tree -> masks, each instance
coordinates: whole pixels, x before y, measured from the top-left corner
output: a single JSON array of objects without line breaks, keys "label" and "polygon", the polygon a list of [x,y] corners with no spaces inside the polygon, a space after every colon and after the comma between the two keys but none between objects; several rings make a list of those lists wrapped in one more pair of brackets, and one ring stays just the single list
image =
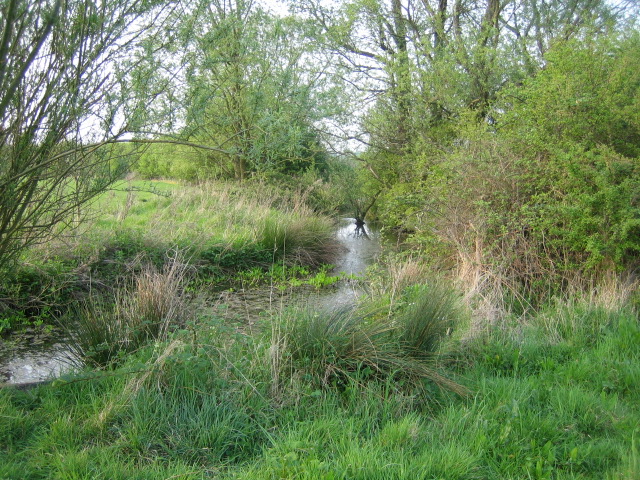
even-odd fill
[{"label": "tree", "polygon": [[331,6],[319,0],[295,1],[296,11],[313,19],[319,26],[318,40],[333,56],[351,82],[358,107],[360,132],[354,136],[363,143],[356,156],[371,174],[371,195],[382,189],[375,212],[402,229],[416,230],[416,216],[426,217],[431,200],[430,183],[450,151],[458,151],[460,145],[468,141],[466,129],[474,122],[480,130],[492,131],[500,111],[492,107],[506,89],[536,75],[545,64],[545,54],[555,45],[575,39],[580,42],[589,42],[614,30],[622,18],[635,8],[631,3],[618,2],[614,5],[604,0],[541,1],[487,0],[352,0]]},{"label": "tree", "polygon": [[321,116],[319,110],[324,102],[315,95],[314,88],[319,76],[313,71],[323,66],[313,65],[308,61],[313,47],[310,41],[301,34],[301,25],[295,19],[273,17],[259,8],[251,0],[225,1],[193,1],[190,14],[179,20],[184,32],[183,43],[179,48],[185,53],[185,96],[182,100],[186,120],[182,135],[203,144],[223,146],[227,153],[205,153],[207,158],[200,163],[218,163],[218,171],[230,170],[236,179],[243,180],[253,173],[280,172],[302,170],[320,160],[323,152],[314,129],[314,124]]},{"label": "tree", "polygon": [[318,26],[317,42],[333,55],[334,62],[341,65],[358,95],[353,95],[359,103],[363,132],[357,137],[366,141],[366,147],[379,151],[373,157],[386,158],[389,154],[412,155],[426,144],[438,143],[444,146],[453,139],[447,125],[455,122],[461,112],[471,109],[476,112],[479,121],[486,121],[490,106],[501,89],[534,74],[543,64],[543,55],[555,42],[605,33],[632,6],[619,3],[615,6],[604,0],[574,0],[568,1],[516,0],[351,0],[334,7],[320,0],[303,0],[290,3],[295,11],[312,19]]},{"label": "tree", "polygon": [[446,265],[477,287],[503,285],[526,302],[541,300],[566,285],[575,286],[577,278],[588,282],[615,271],[637,269],[640,252],[640,124],[638,115],[640,102],[640,44],[637,32],[581,41],[576,39],[555,44],[544,56],[546,66],[533,77],[500,93],[493,113],[495,124],[478,123],[472,110],[460,123],[458,141],[436,159],[425,178],[394,186],[397,191],[407,193],[400,205],[388,202],[383,206],[406,215],[399,220],[403,227],[413,229],[413,243],[429,252],[430,258],[447,259]]},{"label": "tree", "polygon": [[131,78],[125,62],[152,30],[150,21],[161,22],[165,6],[151,0],[115,0],[106,2],[49,0],[8,0],[1,5],[0,17],[0,267],[4,267],[26,247],[47,238],[78,214],[80,208],[109,186],[119,174],[113,158],[123,151],[112,143],[140,125],[140,117],[135,115],[149,98],[133,98],[126,81]]}]

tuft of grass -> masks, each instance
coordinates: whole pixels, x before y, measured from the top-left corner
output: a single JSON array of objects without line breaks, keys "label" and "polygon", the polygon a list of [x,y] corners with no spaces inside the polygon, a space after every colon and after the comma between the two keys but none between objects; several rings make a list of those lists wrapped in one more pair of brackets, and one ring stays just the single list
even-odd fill
[{"label": "tuft of grass", "polygon": [[319,217],[306,208],[299,207],[297,210],[283,214],[279,212],[272,212],[263,218],[257,230],[257,236],[261,245],[266,249],[276,253],[278,257],[285,258],[292,263],[299,263],[314,266],[329,263],[335,258],[339,248],[333,236],[333,226],[328,219]]},{"label": "tuft of grass", "polygon": [[424,380],[431,381],[439,387],[461,394],[467,393],[465,388],[440,374],[438,370],[439,347],[443,339],[458,319],[454,296],[426,286],[416,292],[415,300],[404,311],[390,318],[378,310],[368,311],[363,309],[345,308],[318,312],[314,311],[296,312],[284,317],[283,325],[274,330],[272,351],[285,358],[273,362],[288,367],[289,371],[277,374],[277,378],[290,378],[300,374],[314,377],[318,385],[344,384],[349,378],[359,381],[395,379],[411,388],[421,387]]},{"label": "tuft of grass", "polygon": [[76,310],[75,320],[69,329],[71,337],[69,347],[76,357],[93,366],[102,367],[108,366],[126,354],[134,352],[149,341],[165,341],[171,328],[182,324],[186,311],[186,304],[182,292],[189,270],[180,253],[174,252],[168,259],[161,271],[147,262],[126,286],[115,290],[115,298],[110,299],[105,296],[91,296],[80,303]]},{"label": "tuft of grass", "polygon": [[403,349],[408,355],[420,359],[430,361],[437,356],[439,347],[443,339],[452,334],[454,329],[459,325],[464,316],[464,312],[460,304],[459,298],[455,291],[441,284],[431,283],[414,288],[409,295],[409,304],[399,317],[398,321],[401,326],[402,332],[399,339]]}]

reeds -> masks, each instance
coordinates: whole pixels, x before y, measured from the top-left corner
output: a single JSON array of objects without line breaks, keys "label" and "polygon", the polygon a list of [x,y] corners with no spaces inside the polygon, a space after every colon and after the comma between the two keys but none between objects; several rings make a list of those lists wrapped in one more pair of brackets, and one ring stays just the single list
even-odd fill
[{"label": "reeds", "polygon": [[424,286],[417,289],[409,306],[391,317],[378,310],[372,311],[351,308],[317,311],[296,312],[284,317],[284,325],[274,333],[272,352],[285,357],[288,361],[280,359],[271,363],[291,369],[286,374],[278,373],[279,378],[293,378],[297,371],[315,378],[320,385],[325,386],[343,382],[348,378],[364,381],[371,379],[402,379],[406,385],[420,386],[425,379],[446,390],[462,394],[466,392],[465,388],[439,373],[438,359],[441,342],[456,324],[459,312],[453,295],[436,286]]},{"label": "reeds", "polygon": [[183,321],[186,311],[186,304],[181,292],[190,269],[179,252],[174,252],[167,260],[161,272],[150,263],[145,263],[127,284],[116,289],[114,298],[95,295],[90,296],[79,304],[75,310],[75,317],[67,327],[70,332],[70,348],[77,358],[93,366],[104,367],[113,363],[119,358],[136,350],[150,341],[162,341],[166,339],[171,328],[177,326]]}]

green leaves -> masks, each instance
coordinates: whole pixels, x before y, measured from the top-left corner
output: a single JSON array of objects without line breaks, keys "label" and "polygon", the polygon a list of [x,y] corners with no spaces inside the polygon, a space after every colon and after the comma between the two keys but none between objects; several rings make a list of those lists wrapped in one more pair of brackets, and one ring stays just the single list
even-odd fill
[{"label": "green leaves", "polygon": [[640,43],[636,33],[627,38],[608,38],[586,45],[574,41],[558,45],[547,54],[547,67],[519,88],[508,93],[524,100],[502,116],[499,133],[513,148],[528,170],[521,180],[523,186],[531,185],[533,194],[526,202],[525,207],[538,212],[538,216],[530,218],[534,239],[552,248],[549,261],[565,263],[571,269],[598,270],[606,266],[620,268],[632,261],[640,250],[638,193],[640,189],[640,171],[638,165],[640,131],[631,112],[640,92],[640,69],[631,70],[628,65],[638,63],[636,57],[640,56]]},{"label": "green leaves", "polygon": [[303,22],[290,18],[283,20],[271,16],[251,3],[231,4],[215,1],[210,8],[205,8],[205,1],[191,16],[179,19],[184,25],[195,24],[199,25],[186,40],[186,49],[191,52],[186,58],[186,74],[187,90],[182,100],[188,122],[182,134],[204,144],[223,145],[230,155],[208,155],[218,166],[218,172],[232,172],[236,179],[242,180],[255,173],[298,172],[313,166],[319,159],[323,150],[311,125],[319,115],[311,88],[320,76],[315,74],[319,67],[308,61],[314,46],[305,35]]}]

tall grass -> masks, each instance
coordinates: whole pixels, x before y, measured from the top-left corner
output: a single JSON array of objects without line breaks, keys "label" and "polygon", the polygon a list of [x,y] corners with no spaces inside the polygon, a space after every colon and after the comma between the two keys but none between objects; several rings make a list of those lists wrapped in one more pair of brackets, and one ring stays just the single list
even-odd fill
[{"label": "tall grass", "polygon": [[465,313],[460,303],[459,295],[451,288],[438,283],[423,285],[413,289],[408,296],[409,305],[405,308],[398,320],[402,330],[399,340],[404,350],[412,357],[429,361],[433,361],[439,352],[439,347],[443,339],[452,334],[453,330],[463,325]]},{"label": "tall grass", "polygon": [[259,243],[266,249],[273,251],[290,262],[316,266],[329,263],[335,258],[339,250],[339,246],[335,240],[333,233],[333,226],[326,218],[318,217],[306,209],[290,212],[285,215],[280,212],[271,212],[261,219],[258,227],[257,236]]},{"label": "tall grass", "polygon": [[[488,330],[505,327],[514,321],[524,326],[533,318],[546,323],[549,332],[555,330],[557,335],[568,337],[575,330],[578,335],[583,335],[585,329],[591,329],[590,334],[595,337],[606,322],[600,317],[614,315],[617,310],[623,310],[633,303],[638,306],[639,283],[637,277],[630,273],[606,271],[584,278],[578,275],[562,277],[562,282],[558,284],[558,277],[551,278],[539,277],[529,286],[514,281],[500,265],[491,265],[478,246],[477,255],[472,259],[470,255],[464,255],[452,277],[457,287],[464,292],[464,302],[472,313],[471,327],[467,333],[468,337],[485,335]],[[586,318],[578,318],[583,312]]]},{"label": "tall grass", "polygon": [[439,373],[438,364],[439,348],[444,337],[456,324],[459,318],[454,296],[443,290],[432,286],[424,286],[416,289],[408,307],[390,318],[384,311],[348,308],[319,311],[298,312],[284,317],[284,325],[274,330],[273,351],[285,358],[274,363],[289,369],[284,373],[278,373],[278,378],[290,378],[299,375],[310,375],[317,380],[320,386],[344,383],[346,379],[353,378],[363,382],[385,378],[396,378],[410,388],[420,387],[426,379],[439,387],[461,394],[466,392],[465,388]]},{"label": "tall grass", "polygon": [[70,334],[70,348],[77,358],[91,365],[101,367],[109,365],[124,355],[135,351],[150,341],[165,341],[171,329],[181,325],[188,310],[182,291],[190,270],[179,252],[174,252],[168,259],[161,271],[149,263],[143,263],[141,268],[128,283],[115,290],[115,297],[111,298],[103,294],[90,296],[79,304],[75,311],[75,316],[68,327]]},{"label": "tall grass", "polygon": [[81,264],[83,270],[93,270],[94,276],[121,272],[140,252],[157,259],[160,267],[163,252],[176,246],[188,251],[193,263],[203,265],[202,273],[206,274],[209,270],[218,274],[259,266],[263,267],[275,259],[315,266],[331,262],[337,251],[337,242],[333,235],[334,226],[331,220],[314,212],[305,204],[302,192],[289,197],[273,188],[248,185],[242,188],[228,183],[210,183],[197,186],[167,186],[161,195],[140,191],[150,182],[134,182],[130,187],[141,190],[107,193],[96,202],[97,213],[93,222],[84,226],[64,243],[48,247],[48,254],[68,258]]},{"label": "tall grass", "polygon": [[[195,330],[174,332],[167,342],[144,347],[124,358],[120,367],[90,376],[64,379],[29,392],[0,390],[0,478],[14,479],[65,478],[173,478],[200,479],[348,478],[412,480],[416,478],[467,479],[635,479],[638,475],[638,441],[640,418],[640,326],[636,312],[628,305],[605,312],[587,302],[573,316],[570,300],[523,320],[502,323],[460,343],[441,326],[433,331],[438,344],[422,340],[412,342],[437,355],[414,355],[416,348],[403,349],[409,336],[406,326],[417,314],[446,318],[448,309],[425,309],[427,299],[439,298],[434,287],[412,287],[397,298],[393,309],[361,310],[286,316],[266,327],[267,331],[240,332],[216,318],[204,319]],[[432,384],[431,379],[400,370],[396,359],[422,363],[471,390],[473,396],[440,395],[435,403],[418,384]],[[563,327],[548,322],[556,317]]]}]

